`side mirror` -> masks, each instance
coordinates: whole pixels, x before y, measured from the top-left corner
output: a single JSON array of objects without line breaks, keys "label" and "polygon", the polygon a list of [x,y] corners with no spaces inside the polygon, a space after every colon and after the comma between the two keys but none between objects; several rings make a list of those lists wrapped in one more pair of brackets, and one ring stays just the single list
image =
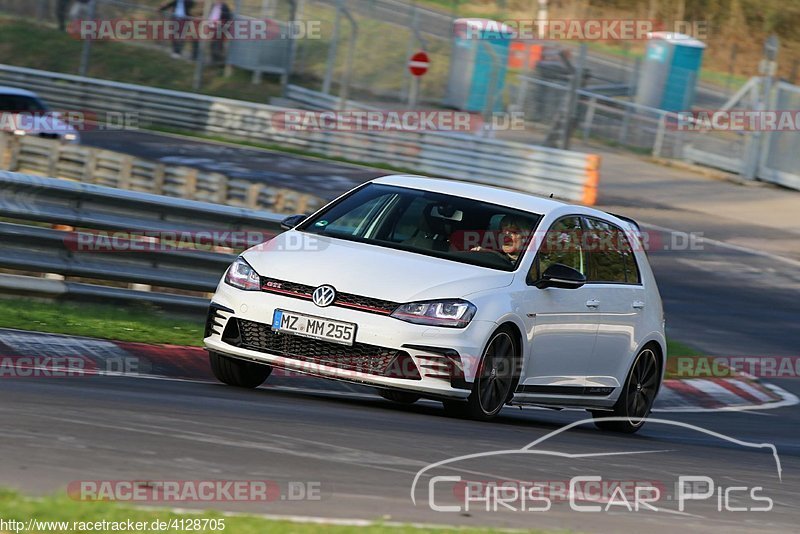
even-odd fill
[{"label": "side mirror", "polygon": [[296,227],[304,221],[307,217],[307,215],[297,214],[288,217],[281,221],[280,225],[283,230],[289,230]]},{"label": "side mirror", "polygon": [[587,281],[586,277],[579,271],[568,266],[558,263],[550,265],[542,274],[541,277],[534,285],[541,289],[551,287],[565,289],[576,289],[582,287]]}]

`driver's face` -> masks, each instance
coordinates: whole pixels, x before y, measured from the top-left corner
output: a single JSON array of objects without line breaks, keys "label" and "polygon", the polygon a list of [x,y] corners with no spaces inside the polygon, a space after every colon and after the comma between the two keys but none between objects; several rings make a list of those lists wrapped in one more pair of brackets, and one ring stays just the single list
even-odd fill
[{"label": "driver's face", "polygon": [[514,255],[519,254],[524,244],[524,236],[520,228],[513,226],[509,226],[501,228],[501,244],[503,252],[510,255]]}]

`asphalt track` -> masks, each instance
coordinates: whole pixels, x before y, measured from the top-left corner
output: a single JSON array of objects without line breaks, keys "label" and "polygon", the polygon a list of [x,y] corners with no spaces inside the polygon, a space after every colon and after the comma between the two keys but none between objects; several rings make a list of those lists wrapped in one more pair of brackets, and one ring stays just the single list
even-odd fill
[{"label": "asphalt track", "polygon": [[[674,424],[649,422],[635,437],[604,434],[589,425],[560,434],[536,447],[552,454],[512,454],[474,459],[428,471],[420,478],[416,506],[409,496],[415,476],[426,465],[462,455],[520,448],[587,414],[580,412],[506,409],[497,423],[482,423],[446,418],[437,403],[425,402],[402,408],[370,395],[300,389],[276,379],[256,391],[241,391],[210,382],[100,376],[90,380],[24,379],[4,380],[0,389],[0,422],[5,430],[0,446],[0,483],[35,493],[50,493],[75,480],[157,480],[264,479],[276,481],[285,493],[290,482],[319,482],[320,500],[212,503],[214,508],[270,514],[528,528],[567,528],[580,531],[726,531],[731,532],[798,531],[800,480],[800,420],[796,406],[763,411],[660,414],[666,420],[694,425],[752,444],[774,443],[781,464],[781,480],[772,452]],[[700,250],[656,250],[649,253],[665,303],[670,335],[715,355],[796,356],[800,340],[800,273],[796,264],[707,241]],[[430,509],[427,489],[432,475],[456,475],[472,480],[565,481],[574,476],[597,475],[608,481],[652,481],[665,490],[658,511],[628,511],[619,505],[606,512],[576,512],[565,499],[553,498],[550,511],[481,510],[441,512]],[[720,505],[751,507],[763,504],[750,499],[689,501],[684,513],[676,513],[674,482],[679,475],[709,476],[718,488],[759,486],[775,502],[772,512],[717,511]],[[679,230],[695,228],[690,214],[652,208],[641,221]],[[295,180],[301,181],[305,164],[315,168],[314,175],[325,176],[323,163],[280,155],[280,159],[297,159]],[[445,483],[436,486],[435,502],[454,505],[458,493]],[[370,178],[366,171],[336,165],[335,175],[356,181]],[[152,134],[125,134],[125,151],[152,150],[152,139],[143,137],[141,146],[130,136]],[[797,378],[775,381],[790,392],[800,394]],[[629,214],[639,216],[643,206],[621,206]],[[237,161],[249,161],[246,149],[236,149]],[[567,456],[601,453],[608,456]],[[253,152],[251,158],[269,157]]]}]

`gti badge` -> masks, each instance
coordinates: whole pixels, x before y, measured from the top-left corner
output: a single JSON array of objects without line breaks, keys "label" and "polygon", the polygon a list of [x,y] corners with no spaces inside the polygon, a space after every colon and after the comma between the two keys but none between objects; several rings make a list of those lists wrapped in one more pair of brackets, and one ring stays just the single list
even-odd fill
[{"label": "gti badge", "polygon": [[318,307],[326,307],[333,303],[336,297],[336,291],[331,285],[322,285],[315,289],[312,294],[312,300]]}]

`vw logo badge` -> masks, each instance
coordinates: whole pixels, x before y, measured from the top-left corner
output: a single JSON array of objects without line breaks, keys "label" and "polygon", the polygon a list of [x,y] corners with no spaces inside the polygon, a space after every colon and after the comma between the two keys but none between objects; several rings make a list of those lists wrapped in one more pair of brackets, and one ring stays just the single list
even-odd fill
[{"label": "vw logo badge", "polygon": [[331,285],[322,285],[315,289],[312,294],[312,300],[318,307],[325,307],[332,304],[336,297],[336,291]]}]

